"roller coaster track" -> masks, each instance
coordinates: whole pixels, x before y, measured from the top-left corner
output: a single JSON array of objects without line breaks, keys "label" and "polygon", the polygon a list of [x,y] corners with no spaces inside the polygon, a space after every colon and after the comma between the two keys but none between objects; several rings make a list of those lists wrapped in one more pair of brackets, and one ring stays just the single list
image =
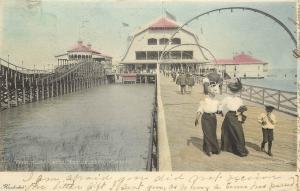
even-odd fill
[{"label": "roller coaster track", "polygon": [[38,101],[53,97],[61,96],[70,93],[93,87],[105,83],[106,79],[103,67],[100,62],[88,60],[65,65],[58,67],[53,71],[41,70],[33,70],[18,66],[0,58],[0,111],[27,103]]}]

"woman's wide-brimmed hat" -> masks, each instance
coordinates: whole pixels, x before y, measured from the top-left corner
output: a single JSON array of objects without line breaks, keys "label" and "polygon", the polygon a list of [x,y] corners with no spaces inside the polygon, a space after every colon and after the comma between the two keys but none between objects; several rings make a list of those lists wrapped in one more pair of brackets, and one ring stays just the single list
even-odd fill
[{"label": "woman's wide-brimmed hat", "polygon": [[239,92],[242,88],[242,84],[239,78],[236,78],[234,82],[229,82],[228,85],[227,85],[231,92]]},{"label": "woman's wide-brimmed hat", "polygon": [[213,72],[208,74],[207,73],[206,78],[207,78],[209,82],[207,82],[203,84],[204,86],[204,93],[207,95],[209,92],[209,87],[211,86],[215,87],[213,86],[218,86],[219,88],[219,84],[222,83],[223,80],[222,79],[220,75],[216,72]]},{"label": "woman's wide-brimmed hat", "polygon": [[216,72],[211,72],[213,73],[209,73],[207,76],[207,78],[208,78],[210,82],[221,83],[222,81],[222,79],[220,75]]}]

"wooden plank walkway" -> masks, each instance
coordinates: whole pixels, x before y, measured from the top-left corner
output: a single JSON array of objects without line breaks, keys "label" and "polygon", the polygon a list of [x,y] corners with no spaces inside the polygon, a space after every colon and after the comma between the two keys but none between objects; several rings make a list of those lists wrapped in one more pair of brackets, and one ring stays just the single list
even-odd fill
[{"label": "wooden plank walkway", "polygon": [[[247,157],[242,158],[227,152],[223,152],[219,155],[213,155],[209,157],[204,154],[202,150],[202,133],[201,124],[196,127],[194,125],[195,113],[198,107],[198,102],[204,97],[201,84],[196,84],[191,94],[181,95],[178,86],[168,78],[160,75],[161,95],[165,116],[166,128],[168,140],[170,148],[171,162],[172,170],[177,171],[296,171],[297,135],[297,117],[276,111],[275,112],[278,122],[277,126],[274,132],[274,140],[272,149],[274,157],[267,156],[267,154],[260,151],[260,145],[262,138],[261,128],[257,121],[257,117],[265,108],[261,105],[245,101],[245,103],[248,107],[247,115],[247,119],[244,125],[244,130],[247,147],[250,153]],[[220,145],[221,125],[224,118],[218,115],[218,125],[217,134]]]}]

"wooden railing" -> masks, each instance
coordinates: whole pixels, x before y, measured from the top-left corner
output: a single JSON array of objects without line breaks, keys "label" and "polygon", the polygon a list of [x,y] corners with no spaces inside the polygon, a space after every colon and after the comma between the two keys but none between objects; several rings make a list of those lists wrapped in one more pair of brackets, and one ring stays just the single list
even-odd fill
[{"label": "wooden railing", "polygon": [[151,122],[150,131],[149,141],[148,150],[147,165],[146,167],[147,171],[159,170],[158,169],[158,140],[157,121],[157,80],[155,80],[155,88],[153,105],[152,118]]},{"label": "wooden railing", "polygon": [[[289,114],[296,115],[297,115],[297,93],[295,92],[286,91],[268,88],[250,85],[243,84],[243,86],[242,90],[239,94],[240,97],[245,100],[257,103],[264,105],[271,105],[276,108],[275,109]],[[230,94],[230,92],[228,89],[226,84],[223,84],[222,92]]]},{"label": "wooden railing", "polygon": [[[282,90],[275,89],[262,87],[258,86],[243,84],[243,88],[239,95],[242,99],[260,104],[265,105],[272,105],[276,110],[284,112],[293,115],[297,115],[297,92],[286,91]],[[224,93],[231,94],[227,87],[228,86],[225,82],[222,86],[222,93]],[[199,76],[195,76],[195,82],[201,84],[202,82],[203,77]]]}]

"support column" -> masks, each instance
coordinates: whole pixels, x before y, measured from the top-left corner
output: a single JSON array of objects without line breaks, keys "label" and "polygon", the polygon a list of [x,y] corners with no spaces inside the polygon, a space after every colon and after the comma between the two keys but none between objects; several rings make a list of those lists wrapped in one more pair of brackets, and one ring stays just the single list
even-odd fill
[{"label": "support column", "polygon": [[42,81],[42,92],[41,90],[42,94],[42,100],[46,99],[45,98],[45,94],[44,83],[44,78]]},{"label": "support column", "polygon": [[47,98],[51,97],[50,96],[50,90],[49,81],[49,77],[47,77]]},{"label": "support column", "polygon": [[24,74],[22,74],[22,101],[24,105],[26,102],[26,98],[25,95],[26,97],[25,92],[26,94],[25,89],[25,85]]},{"label": "support column", "polygon": [[15,98],[16,106],[18,106],[18,96],[17,81],[17,71],[15,71],[14,74],[14,82],[15,94]]},{"label": "support column", "polygon": [[39,101],[39,91],[38,82],[37,78],[35,78],[36,90],[36,96],[37,100],[35,101]]},{"label": "support column", "polygon": [[10,93],[8,81],[8,72],[9,68],[8,67],[5,73],[6,79],[6,88],[7,96],[6,94],[7,98],[7,105],[8,103],[7,108],[10,108]]}]

